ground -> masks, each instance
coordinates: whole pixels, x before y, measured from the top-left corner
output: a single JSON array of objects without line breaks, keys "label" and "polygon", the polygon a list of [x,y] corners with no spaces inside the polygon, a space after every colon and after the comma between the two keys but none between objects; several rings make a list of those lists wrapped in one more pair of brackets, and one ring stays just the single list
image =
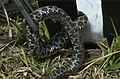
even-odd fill
[{"label": "ground", "polygon": [[[24,19],[20,13],[19,15],[19,11],[15,17],[13,17],[14,13],[16,14],[16,12],[13,12],[13,14],[11,14],[12,12],[10,9],[10,13],[7,21],[6,18],[7,17],[4,13],[4,11],[0,13],[0,55],[0,79],[26,79],[29,77],[30,79],[34,79],[36,76],[47,75],[53,70],[57,67],[59,67],[67,60],[69,60],[69,56],[68,58],[67,56],[72,53],[68,52],[67,51],[67,55],[62,55],[66,53],[62,53],[65,51],[59,51],[62,52],[61,54],[50,57],[43,60],[39,60],[35,59],[33,55],[31,53],[27,45],[27,41],[25,35],[25,28],[26,24],[24,24]],[[120,47],[119,36],[115,35],[115,37],[110,45],[108,45],[106,37],[102,42],[99,42],[97,43],[98,47],[93,49],[85,49],[87,54],[84,62],[81,68],[79,69],[77,74],[68,76],[68,78],[66,79],[120,79]]]}]

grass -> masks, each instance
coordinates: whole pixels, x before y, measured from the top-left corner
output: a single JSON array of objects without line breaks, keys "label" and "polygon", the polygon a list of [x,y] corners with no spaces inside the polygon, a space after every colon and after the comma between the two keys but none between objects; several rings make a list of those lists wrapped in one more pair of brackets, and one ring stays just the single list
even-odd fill
[{"label": "grass", "polygon": [[[27,45],[25,37],[25,27],[23,18],[19,17],[19,14],[15,20],[7,16],[7,21],[5,18],[2,19],[6,20],[6,22],[2,23],[2,21],[0,21],[1,23],[0,30],[3,32],[0,32],[0,79],[21,79],[29,77],[32,79],[36,76],[39,77],[44,74],[46,75],[50,74],[52,70],[53,70],[57,67],[60,67],[65,61],[69,59],[68,57],[60,55],[53,57],[47,58],[43,60],[36,60],[31,54]],[[78,74],[74,75],[70,75],[67,79],[120,79],[120,38],[117,31],[116,30],[115,25],[111,17],[111,23],[112,23],[115,34],[115,36],[110,46],[108,44],[107,39],[105,39],[101,42],[98,42],[98,47],[99,45],[102,54],[100,57],[84,62],[84,63],[81,70],[78,71]],[[50,40],[49,32],[48,31],[45,25],[44,26],[45,35],[47,40]],[[6,17],[7,13],[7,10],[4,16],[4,14],[0,14],[0,16]],[[8,21],[11,28],[11,32],[9,32],[9,31],[8,23]],[[10,33],[12,37],[12,39],[9,35],[9,33]],[[61,54],[63,54],[62,52]],[[4,31],[5,30],[7,31]]]}]

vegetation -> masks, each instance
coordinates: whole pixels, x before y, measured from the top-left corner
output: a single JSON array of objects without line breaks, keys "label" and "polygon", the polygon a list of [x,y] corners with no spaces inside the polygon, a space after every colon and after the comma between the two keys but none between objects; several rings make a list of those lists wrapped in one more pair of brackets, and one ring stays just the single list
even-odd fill
[{"label": "vegetation", "polygon": [[[19,13],[13,18],[6,10],[7,6],[6,8],[3,4],[2,7],[3,12],[0,12],[0,53],[0,79],[21,79],[29,77],[32,79],[36,78],[35,77],[35,76],[39,76],[44,74],[46,75],[50,73],[56,67],[60,67],[65,61],[69,59],[69,57],[66,57],[67,55],[64,56],[60,55],[42,60],[36,60],[31,54],[28,47],[27,48],[27,44],[25,36],[25,26],[24,20]],[[114,28],[115,36],[110,46],[109,45],[106,38],[101,42],[98,42],[98,45],[101,51],[101,56],[100,56],[96,58],[85,61],[82,67],[78,72],[78,74],[69,76],[68,79],[120,79],[120,37],[117,32],[115,28],[114,22],[113,22],[112,18],[110,18]],[[44,23],[43,23],[45,27],[44,30],[46,31],[45,34],[47,40],[51,39],[50,38],[49,33]],[[61,51],[60,52],[64,52],[62,51]],[[64,53],[60,53],[62,54]]]}]

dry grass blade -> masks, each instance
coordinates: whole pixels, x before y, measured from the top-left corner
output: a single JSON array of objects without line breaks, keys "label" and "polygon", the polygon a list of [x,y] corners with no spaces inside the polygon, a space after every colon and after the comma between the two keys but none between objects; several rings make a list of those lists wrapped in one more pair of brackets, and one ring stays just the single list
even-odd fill
[{"label": "dry grass blade", "polygon": [[12,37],[12,31],[10,25],[9,18],[7,12],[5,8],[2,0],[0,0],[2,6],[5,14],[6,16],[8,26],[7,24],[7,26],[9,29],[9,35],[8,33],[9,37]]},{"label": "dry grass blade", "polygon": [[18,40],[13,40],[11,41],[1,48],[0,51],[1,52],[12,43],[17,41]]},{"label": "dry grass blade", "polygon": [[2,77],[2,79],[6,79],[5,75],[0,73],[0,77]]},{"label": "dry grass blade", "polygon": [[[66,64],[71,54],[71,50],[70,49],[66,50],[65,49],[60,51],[62,53],[56,57],[56,55],[49,58],[50,59],[46,58],[45,60],[37,60],[31,55],[25,42],[26,40],[21,43],[22,39],[18,38],[16,38],[20,36],[24,38],[23,36],[25,33],[25,26],[26,26],[24,22],[23,17],[21,18],[18,14],[14,19],[9,17],[8,18],[9,12],[5,11],[7,10],[7,7],[3,4],[4,0],[0,0],[1,5],[0,7],[2,7],[4,12],[1,14],[0,15],[5,21],[3,22],[6,22],[5,25],[1,26],[0,31],[3,30],[2,32],[4,31],[3,27],[8,31],[4,33],[0,33],[1,37],[5,37],[11,37],[14,38],[9,40],[9,42],[7,38],[7,42],[5,42],[4,46],[0,47],[0,79],[25,79],[29,77],[32,79],[35,79],[35,77],[41,77],[41,75],[47,75],[51,73],[51,71],[57,67],[61,67],[62,64],[63,66],[65,62]],[[116,36],[111,44],[111,46],[107,44],[107,39],[104,39],[104,41],[97,44],[100,48],[100,52],[103,54],[99,58],[97,57],[94,59],[90,61],[83,64],[83,68],[84,67],[81,71],[79,71],[77,75],[71,76],[70,77],[64,79],[120,79],[120,59],[119,55],[120,51],[120,42],[118,34],[115,28],[115,26],[112,20],[111,18],[111,20],[112,24],[115,31]],[[44,31],[46,31],[46,33],[45,34],[49,41],[50,39],[50,38],[48,30],[46,27],[47,26],[43,23],[44,27],[45,25]],[[32,5],[37,6],[37,8],[38,8],[36,0],[31,0],[33,1]],[[99,62],[97,61],[101,61],[103,62],[99,64],[95,64]],[[0,43],[2,43],[3,45],[3,43],[0,39]],[[117,75],[116,72],[119,72]],[[15,38],[17,40],[13,40]],[[14,11],[10,12],[13,13],[13,12]],[[19,41],[20,41],[20,43],[18,43]],[[11,4],[10,2],[9,5]],[[17,19],[15,18],[18,17]],[[11,30],[12,27],[12,32]],[[24,42],[25,44],[22,43]],[[95,53],[97,52],[92,52]],[[9,0],[5,0],[7,1]],[[6,21],[7,19],[7,23]],[[8,34],[9,32],[9,36]],[[17,39],[21,39],[19,40]],[[97,53],[96,55],[98,55]],[[63,53],[64,52],[66,53]]]},{"label": "dry grass blade", "polygon": [[79,72],[77,76],[69,76],[75,79],[79,79],[80,78],[82,73],[89,68],[94,64],[99,61],[104,59],[115,54],[119,53],[120,51],[116,51],[116,52],[111,53],[101,57],[91,61],[89,62],[93,62],[92,63],[86,66],[83,70]]}]

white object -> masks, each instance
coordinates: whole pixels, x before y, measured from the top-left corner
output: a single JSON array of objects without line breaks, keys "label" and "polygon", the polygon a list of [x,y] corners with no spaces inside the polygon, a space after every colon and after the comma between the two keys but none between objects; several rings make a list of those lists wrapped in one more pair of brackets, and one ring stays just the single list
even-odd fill
[{"label": "white object", "polygon": [[103,38],[103,20],[102,11],[101,6],[102,8],[101,4],[101,0],[76,0],[77,7],[78,11],[82,11],[83,12],[87,15],[89,22],[88,27],[87,25],[87,29],[86,27],[82,32],[83,41],[84,39],[85,41],[83,42],[94,42],[101,41]]}]

